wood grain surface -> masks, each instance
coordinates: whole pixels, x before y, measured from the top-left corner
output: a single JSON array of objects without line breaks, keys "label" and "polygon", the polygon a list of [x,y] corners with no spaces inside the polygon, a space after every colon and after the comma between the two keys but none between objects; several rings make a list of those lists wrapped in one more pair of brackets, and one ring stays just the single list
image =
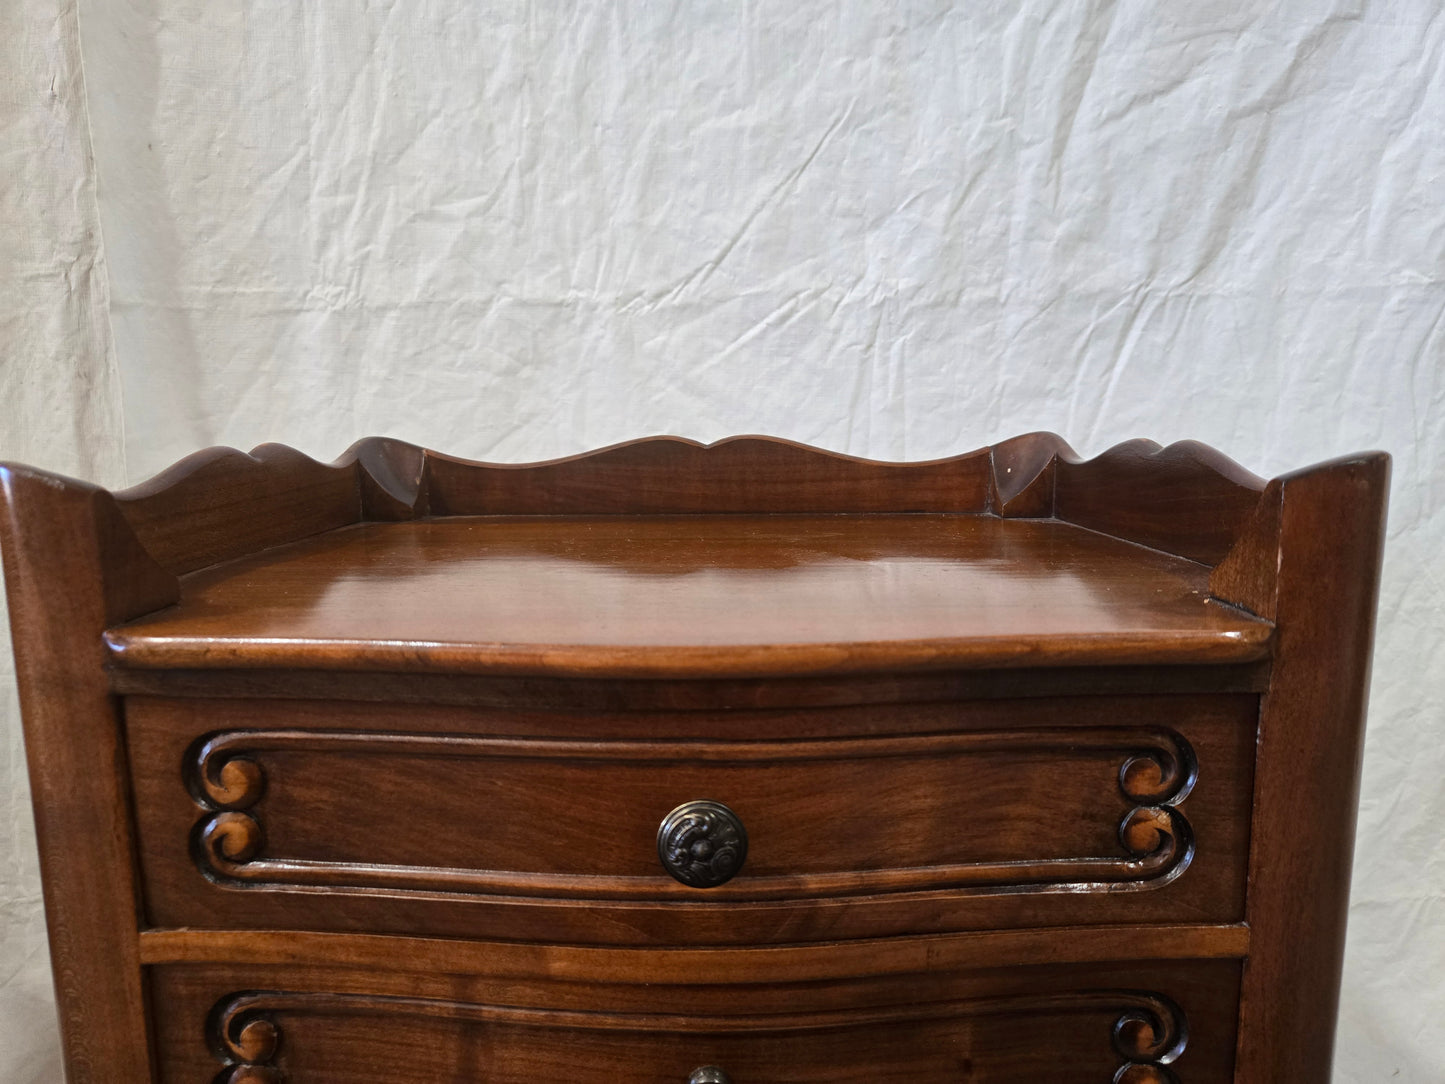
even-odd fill
[{"label": "wood grain surface", "polygon": [[[1330,1076],[1344,949],[1371,655],[1388,492],[1389,456],[1375,453],[1335,461],[1281,478],[1271,490],[1279,496],[1278,512],[1261,518],[1260,526],[1279,525],[1271,545],[1265,532],[1248,541],[1239,575],[1228,584],[1241,590],[1237,601],[1277,617],[1281,631],[1278,660],[1261,712],[1247,917],[1257,937],[1245,971],[1239,1061],[1241,1081],[1328,1080]],[[1246,568],[1250,559],[1277,570],[1276,576]]]},{"label": "wood grain surface", "polygon": [[542,463],[485,463],[456,458],[383,436],[361,439],[332,464],[322,464],[285,445],[265,444],[247,453],[224,447],[197,452],[147,481],[116,494],[117,505],[154,559],[177,574],[354,522],[407,520],[432,515],[566,515],[692,513],[920,512],[987,513],[1007,517],[1059,518],[1210,564],[1226,551],[1263,483],[1214,449],[1188,441],[1163,448],[1149,441],[1130,441],[1084,461],[1055,433],[1028,433],[977,451],[933,461],[898,463],[866,460],[771,437],[736,437],[706,445],[676,437],[652,437]]},{"label": "wood grain surface", "polygon": [[[606,733],[609,711],[687,711],[932,703],[984,699],[1018,699],[1086,695],[1184,695],[1267,691],[1270,659],[1241,664],[1034,668],[892,672],[757,678],[668,679],[566,678],[519,675],[415,674],[347,671],[214,669],[154,670],[110,668],[111,689],[118,694],[213,699],[267,698],[514,708],[523,713],[541,709],[582,709],[592,713],[588,725],[597,734]],[[724,716],[713,715],[709,723],[715,734],[729,733]]]},{"label": "wood grain surface", "polygon": [[105,491],[22,468],[0,467],[0,532],[38,842],[58,1014],[64,1037],[64,1064],[69,1084],[146,1084],[151,1078],[144,997],[134,937],[139,918],[139,894],[124,747],[117,703],[108,690],[100,634],[105,625],[174,601],[176,581],[144,553]]},{"label": "wood grain surface", "polygon": [[732,948],[655,948],[595,947],[539,942],[507,942],[263,929],[229,930],[156,929],[139,933],[139,951],[142,964],[193,963],[336,966],[380,972],[399,971],[487,976],[496,981],[566,981],[578,983],[685,984],[703,976],[744,975],[750,983],[810,982],[1063,963],[1099,963],[1135,960],[1242,959],[1248,952],[1251,931],[1243,924],[1150,925],[1141,926],[1047,927],[1015,930],[991,930],[912,937]]},{"label": "wood grain surface", "polygon": [[1240,966],[1232,959],[1011,967],[824,982],[718,980],[704,971],[683,984],[628,985],[558,981],[500,983],[482,976],[304,966],[171,965],[152,968],[152,997],[170,1008],[157,1023],[163,1082],[199,1080],[227,1067],[230,1081],[292,1080],[309,1084],[336,1084],[380,1076],[392,1084],[432,1084],[439,1080],[517,1082],[553,1079],[684,1084],[699,1065],[719,1065],[739,1084],[762,1081],[944,1084],[961,1079],[989,1084],[1033,1080],[1077,1084],[1112,1081],[1130,1064],[1140,1067],[1124,1080],[1186,1080],[1193,1084],[1223,1084],[1230,1080]]},{"label": "wood grain surface", "polygon": [[424,465],[430,515],[536,515],[700,513],[901,512],[982,512],[988,509],[989,449],[938,460],[903,464],[879,462],[828,452],[776,438],[739,437],[705,445],[671,436],[627,443],[550,462],[530,464],[480,464],[427,451]]},{"label": "wood grain surface", "polygon": [[1244,662],[1267,655],[1272,626],[1207,598],[1207,568],[1056,522],[973,516],[736,516],[625,518],[454,518],[350,527],[185,578],[181,605],[107,634],[117,664],[133,668],[259,667],[630,676],[719,676],[928,668]]},{"label": "wood grain surface", "polygon": [[[158,926],[256,926],[521,938],[544,925],[550,937],[581,943],[739,944],[1064,923],[1237,921],[1242,915],[1257,696],[1080,697],[762,711],[624,712],[485,710],[339,702],[197,701],[130,697],[127,708],[149,921]],[[659,866],[655,838],[660,820],[674,806],[698,798],[724,801],[742,817],[753,842],[743,872],[722,888],[699,890],[678,885]],[[1145,833],[1132,850],[1120,833],[1131,817]]]}]

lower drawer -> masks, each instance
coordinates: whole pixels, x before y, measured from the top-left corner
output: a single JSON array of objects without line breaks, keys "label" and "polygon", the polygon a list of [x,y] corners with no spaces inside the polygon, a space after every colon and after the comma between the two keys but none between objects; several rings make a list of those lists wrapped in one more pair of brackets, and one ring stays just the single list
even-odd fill
[{"label": "lower drawer", "polygon": [[632,985],[486,979],[461,975],[386,973],[302,966],[168,965],[151,968],[150,985],[162,1082],[219,1080],[225,1084],[351,1084],[362,1079],[398,1084],[533,1084],[537,1081],[760,1084],[764,1082],[1047,1082],[1093,1084],[1177,1081],[1201,1084],[1231,1081],[1240,966],[1234,959],[1153,963],[1028,967],[816,983]]}]

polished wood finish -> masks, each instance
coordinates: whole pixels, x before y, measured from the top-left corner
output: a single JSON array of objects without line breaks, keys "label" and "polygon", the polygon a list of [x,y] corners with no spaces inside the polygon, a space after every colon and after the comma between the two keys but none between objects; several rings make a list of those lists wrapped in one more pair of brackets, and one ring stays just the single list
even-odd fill
[{"label": "polished wood finish", "polygon": [[811,982],[1060,963],[1104,963],[1125,960],[1243,959],[1249,951],[1250,930],[1242,924],[1053,927],[980,931],[906,938],[858,939],[807,944],[733,948],[662,948],[592,947],[567,944],[484,941],[260,929],[232,930],[154,929],[139,933],[139,953],[143,964],[215,963],[338,966],[377,971],[406,971],[488,975],[497,980],[684,984],[700,975],[746,974],[754,982]]},{"label": "polished wood finish", "polygon": [[1208,569],[1088,531],[1048,522],[977,516],[735,516],[625,518],[457,518],[353,527],[194,575],[179,606],[112,631],[106,637],[118,662],[129,668],[247,668],[393,670],[574,676],[709,677],[885,670],[1244,662],[1266,656],[1273,627],[1245,613],[1207,601]]},{"label": "polished wood finish", "polygon": [[989,450],[938,460],[897,465],[826,453],[791,442],[768,438],[738,437],[708,445],[671,437],[633,442],[546,463],[487,467],[431,452],[425,454],[426,511],[433,515],[644,515],[674,513],[752,513],[983,512],[988,506]]},{"label": "polished wood finish", "polygon": [[144,997],[135,940],[140,901],[127,796],[129,783],[117,705],[106,684],[101,632],[108,624],[173,602],[177,583],[143,552],[105,491],[18,467],[2,466],[0,474],[0,533],[41,865],[66,1072],[70,1084],[140,1084],[151,1079]]},{"label": "polished wood finish", "polygon": [[[1162,448],[1150,441],[1130,441],[1085,461],[1053,433],[1032,433],[959,457],[903,464],[864,460],[771,438],[738,437],[707,445],[672,437],[646,439],[539,464],[483,464],[451,457],[388,438],[365,438],[328,466],[282,445],[262,445],[248,454],[224,447],[199,452],[143,484],[116,494],[118,504],[152,556],[178,574],[353,522],[465,515],[637,515],[667,513],[862,513],[911,512],[990,513],[1006,517],[1053,517],[1211,564],[1228,551],[1263,482],[1211,448],[1189,441]],[[269,514],[261,519],[249,513],[261,501]]]},{"label": "polished wood finish", "polygon": [[[642,441],[539,465],[476,464],[372,437],[327,466],[281,446],[203,452],[118,495],[23,467],[0,468],[0,522],[70,1080],[312,1084],[332,1080],[690,1079],[709,1066],[733,1080],[1020,1080],[1271,1084],[1329,1078],[1388,459],[1367,453],[1265,483],[1202,445],[1131,442],[1084,462],[1053,434],[1037,433],[930,464],[880,464],[761,438]],[[667,812],[692,799],[724,803],[743,822],[750,850],[734,877],[711,888],[680,885],[661,865],[656,832]]]},{"label": "polished wood finish", "polygon": [[[1030,924],[1237,920],[1243,915],[1256,696],[1087,697],[763,711],[619,712],[472,710],[328,702],[129,700],[127,710],[149,918],[159,926],[277,926],[524,938],[539,922],[565,940],[672,944],[753,943]],[[676,884],[659,864],[654,841],[659,820],[681,802],[699,798],[723,800],[743,818],[752,841],[746,869],[726,885],[701,891]],[[333,893],[324,911],[312,906],[315,888]],[[1126,823],[1141,833],[1136,841],[1120,838]]]},{"label": "polished wood finish", "polygon": [[1272,615],[1281,628],[1278,658],[1261,716],[1247,918],[1260,939],[1246,967],[1239,1059],[1241,1075],[1250,1080],[1327,1080],[1334,1042],[1363,744],[1363,729],[1390,460],[1380,453],[1337,461],[1286,476],[1270,487],[1278,508],[1259,518],[1260,535],[1244,538],[1242,559],[1278,568],[1272,589],[1260,590],[1268,571],[1242,569],[1231,582],[1242,587],[1236,601]]},{"label": "polished wood finish", "polygon": [[1163,447],[1147,439],[1125,442],[1088,461],[1076,455],[1063,440],[1051,433],[1035,433],[1009,441],[993,448],[995,488],[992,509],[1002,516],[1048,516],[1209,565],[1215,565],[1234,546],[1266,483],[1213,449],[1190,440]]},{"label": "polished wood finish", "polygon": [[1230,1081],[1239,973],[1235,960],[1015,966],[802,984],[777,975],[762,981],[719,985],[704,973],[678,984],[578,984],[556,980],[498,983],[484,977],[445,973],[241,965],[156,966],[152,974],[154,997],[172,1008],[159,1022],[158,1046],[164,1053],[161,1081],[203,1080],[225,1066],[230,1081],[277,1079],[339,1083],[383,1074],[392,1084],[427,1084],[439,1080],[518,1082],[545,1079],[681,1084],[697,1066],[717,1065],[738,1081],[981,1081],[1109,1082],[1132,1064],[1135,1079],[1184,1080],[1199,1084]]},{"label": "polished wood finish", "polygon": [[1232,547],[1245,521],[1259,501],[1264,482],[1210,448],[1195,442],[1180,442],[1163,448],[1151,441],[1134,441],[1119,445],[1093,460],[1081,460],[1067,451],[1061,454],[1056,470],[1054,514],[1060,519],[1210,565],[1217,563]]},{"label": "polished wood finish", "polygon": [[593,712],[844,706],[985,699],[1026,699],[1064,695],[1202,694],[1267,691],[1271,661],[1264,659],[1254,663],[1203,667],[1176,666],[924,671],[800,678],[732,679],[561,679],[541,677],[368,673],[343,671],[147,670],[111,669],[111,687],[116,693],[167,697],[312,699],[513,708],[523,711],[579,708]]}]

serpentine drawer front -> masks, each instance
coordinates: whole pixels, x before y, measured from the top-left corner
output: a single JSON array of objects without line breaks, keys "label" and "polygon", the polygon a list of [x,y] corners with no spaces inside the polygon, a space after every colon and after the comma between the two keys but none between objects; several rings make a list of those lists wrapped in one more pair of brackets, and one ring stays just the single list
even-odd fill
[{"label": "serpentine drawer front", "polygon": [[1213,960],[1128,965],[1045,966],[907,977],[908,981],[848,980],[810,986],[771,984],[721,992],[709,986],[579,988],[539,981],[502,988],[442,977],[391,972],[381,980],[346,970],[169,966],[157,968],[152,989],[168,1008],[158,1038],[164,1057],[161,1080],[178,1083],[214,1078],[233,1084],[289,1079],[317,1084],[348,1084],[377,1077],[391,1084],[427,1084],[456,1080],[519,1084],[548,1080],[603,1084],[622,1080],[650,1084],[846,1081],[865,1084],[942,1081],[1158,1084],[1186,1080],[1196,1084],[1224,1084],[1231,1079],[1239,981],[1238,961]]},{"label": "serpentine drawer front", "polygon": [[281,446],[201,452],[135,489],[114,493],[24,467],[0,467],[0,526],[68,1078],[74,1084],[499,1084],[543,1080],[693,1084],[957,1084],[1322,1084],[1329,1079],[1388,459],[1368,452],[1265,483],[1202,445],[1134,442],[1082,462],[1056,436],[1037,433],[950,460],[881,464],[755,437],[702,446],[666,437],[532,466],[474,464],[385,439],[366,440],[329,466]]},{"label": "serpentine drawer front", "polygon": [[[1238,922],[1243,916],[1257,695],[1090,697],[732,713],[727,726],[775,738],[746,740],[707,733],[716,715],[676,712],[665,717],[534,713],[524,721],[506,712],[328,703],[276,706],[262,702],[129,699],[126,713],[148,913],[160,925],[207,927],[243,924],[509,937],[524,932],[522,914],[568,940],[650,939],[671,943],[757,942],[1011,925],[1141,921]],[[856,736],[786,738],[831,730]],[[674,731],[672,739],[645,736],[648,728]],[[313,906],[316,890],[327,891],[327,907]],[[554,737],[519,736],[523,725]]]}]

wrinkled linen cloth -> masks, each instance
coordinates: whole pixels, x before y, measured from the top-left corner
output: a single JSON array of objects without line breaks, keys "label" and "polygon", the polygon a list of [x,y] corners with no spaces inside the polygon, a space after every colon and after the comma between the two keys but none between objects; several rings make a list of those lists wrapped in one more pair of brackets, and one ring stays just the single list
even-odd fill
[{"label": "wrinkled linen cloth", "polygon": [[[1055,429],[1088,455],[1129,437],[1206,440],[1264,476],[1370,446],[1396,457],[1337,1059],[1339,1081],[1445,1080],[1445,660],[1439,554],[1445,547],[1445,15],[1434,1],[872,3],[417,0],[350,3],[29,0],[0,12],[0,390],[0,454],[111,483],[139,480],[199,446],[281,440],[328,460],[362,434],[385,433],[459,455],[514,461],[553,457],[661,431],[705,440],[758,431],[881,459],[935,458],[1034,429]],[[32,836],[13,693],[0,718],[0,1077],[22,1083],[58,1080]]]}]

